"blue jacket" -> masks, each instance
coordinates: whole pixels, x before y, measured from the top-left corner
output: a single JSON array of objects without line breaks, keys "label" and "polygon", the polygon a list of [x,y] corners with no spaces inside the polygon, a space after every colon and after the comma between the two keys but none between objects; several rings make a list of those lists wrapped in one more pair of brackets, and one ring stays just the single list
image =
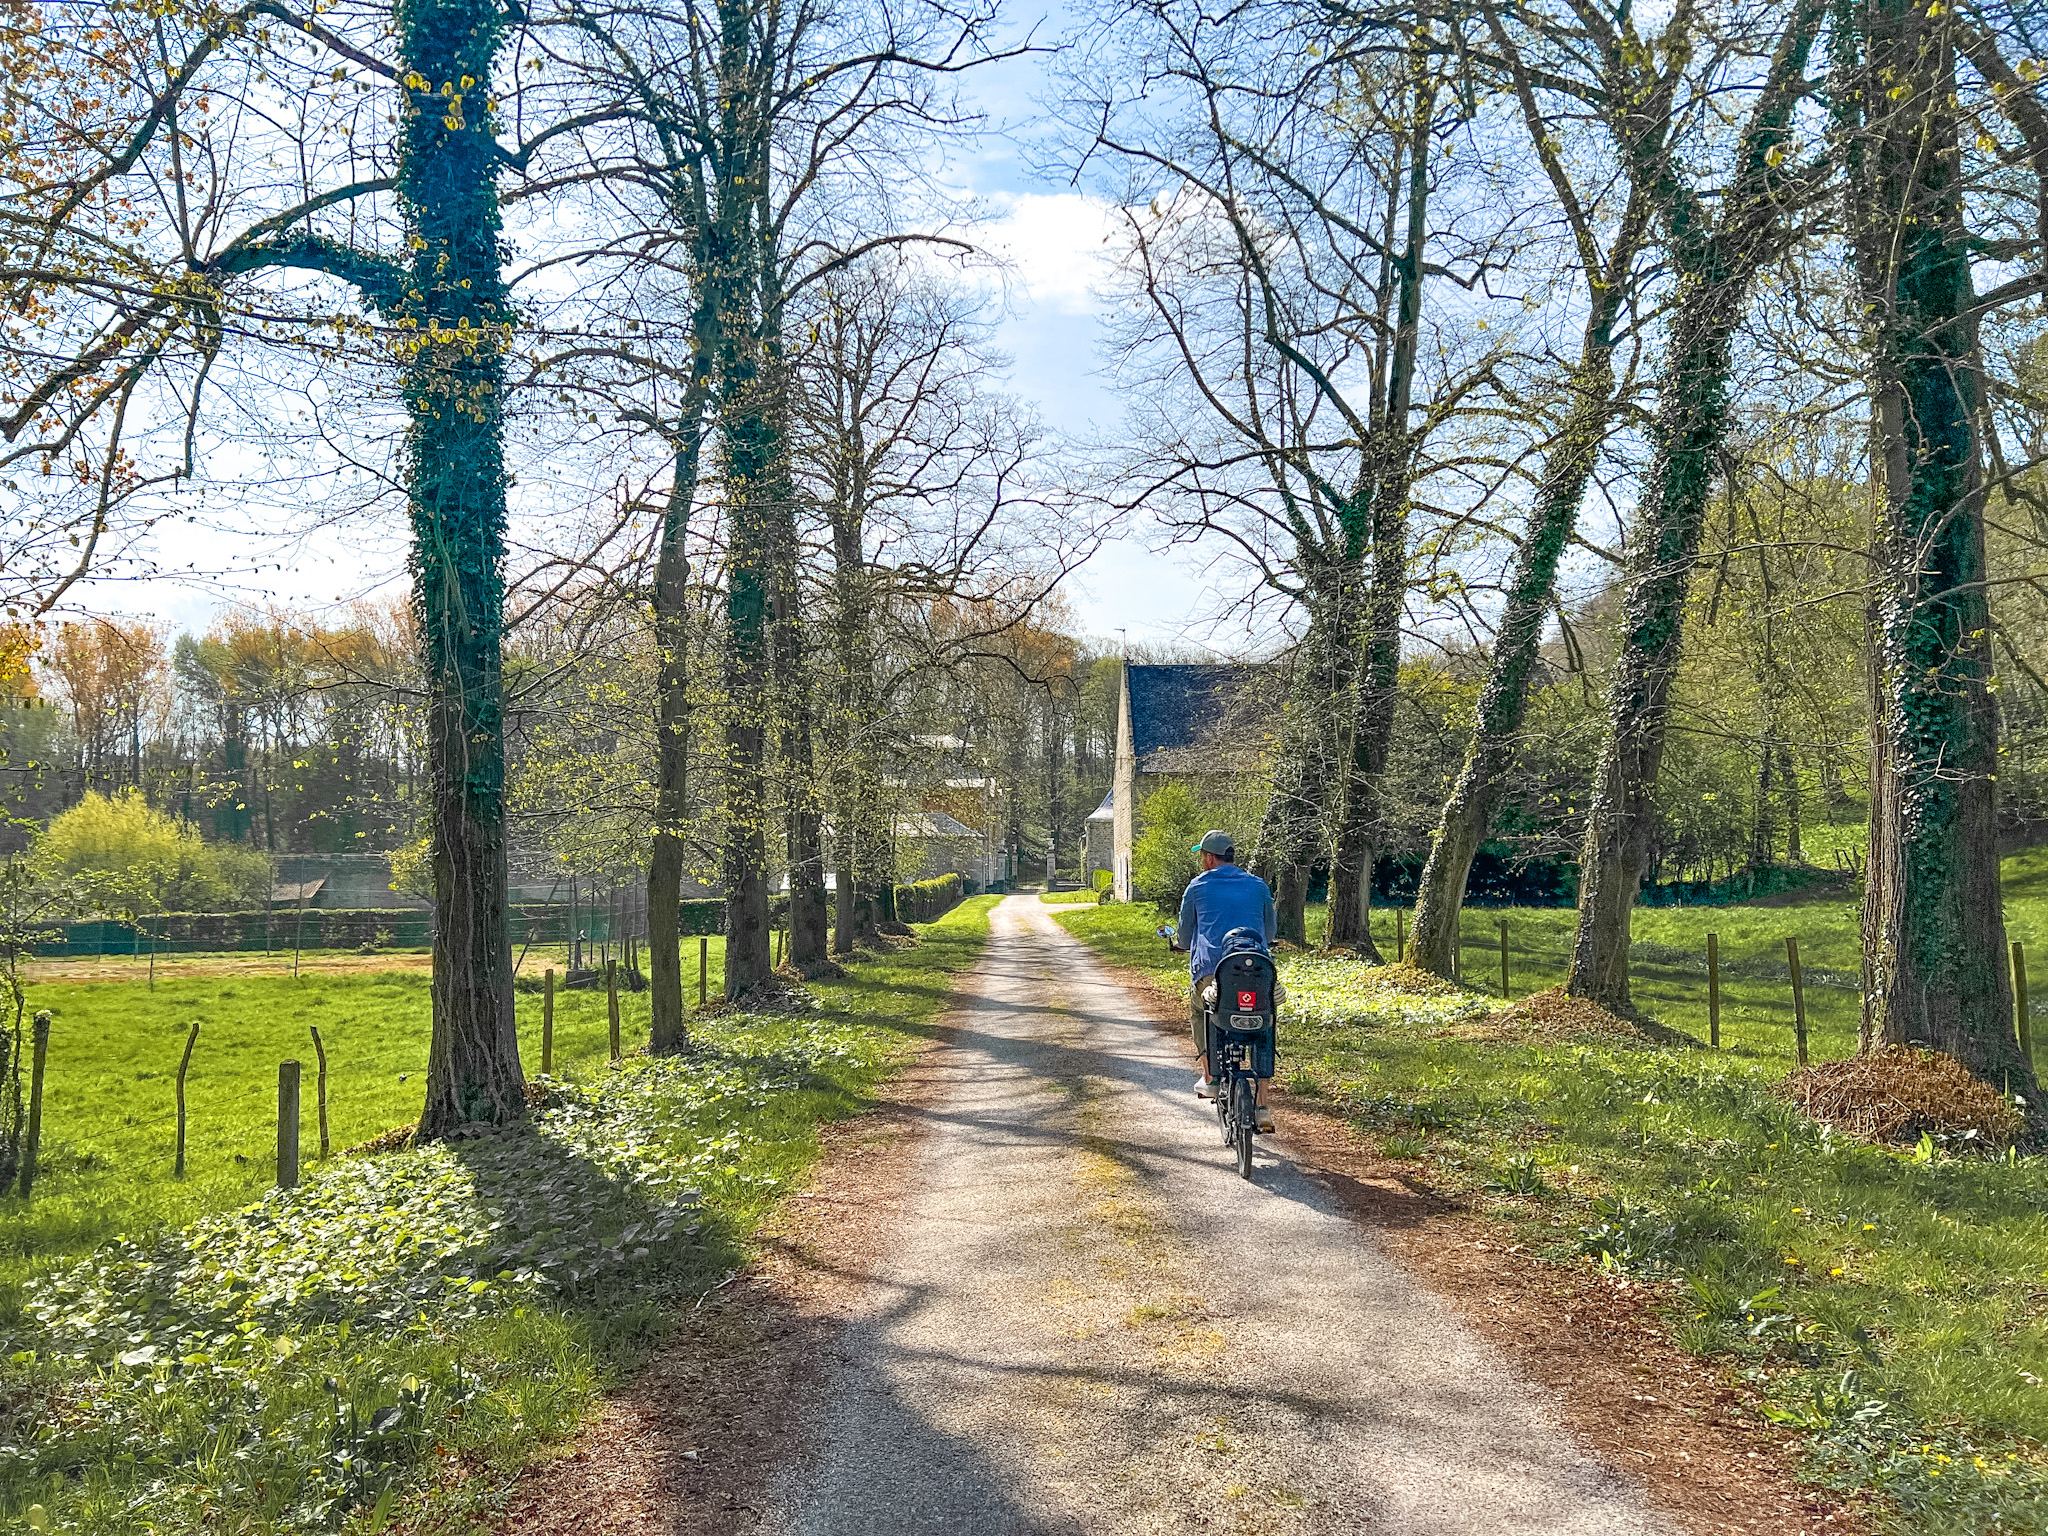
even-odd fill
[{"label": "blue jacket", "polygon": [[1189,950],[1191,977],[1198,982],[1214,974],[1221,957],[1221,941],[1230,931],[1243,927],[1261,932],[1270,945],[1277,932],[1277,917],[1273,897],[1265,882],[1235,864],[1220,864],[1214,869],[1198,874],[1186,889],[1177,923],[1179,941]]}]

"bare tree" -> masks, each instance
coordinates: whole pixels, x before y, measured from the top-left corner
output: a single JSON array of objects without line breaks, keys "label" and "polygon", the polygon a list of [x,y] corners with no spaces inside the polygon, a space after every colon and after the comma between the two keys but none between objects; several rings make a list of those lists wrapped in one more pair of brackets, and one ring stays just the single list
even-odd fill
[{"label": "bare tree", "polygon": [[[1566,373],[1553,435],[1544,444],[1530,509],[1495,630],[1487,678],[1479,699],[1471,742],[1435,832],[1416,898],[1411,955],[1416,966],[1447,977],[1455,970],[1459,917],[1473,861],[1488,833],[1497,794],[1513,763],[1542,637],[1553,606],[1558,567],[1573,537],[1598,456],[1622,405],[1613,361],[1642,280],[1636,268],[1654,217],[1653,188],[1639,171],[1658,162],[1687,54],[1682,48],[1627,54],[1601,71],[1574,73],[1582,52],[1515,18],[1488,11],[1493,66],[1513,93],[1535,157],[1558,200],[1585,292],[1585,318],[1578,354]],[[1563,154],[1565,125],[1589,107],[1596,113],[1625,113],[1642,149],[1575,181]]]},{"label": "bare tree", "polygon": [[1092,154],[1123,167],[1124,282],[1141,307],[1117,347],[1124,377],[1171,383],[1173,392],[1133,416],[1147,445],[1126,468],[1125,506],[1144,505],[1184,538],[1219,537],[1254,569],[1259,594],[1281,596],[1299,613],[1292,681],[1256,863],[1279,888],[1282,936],[1302,941],[1308,870],[1333,840],[1331,941],[1374,953],[1364,915],[1408,588],[1409,516],[1469,398],[1489,381],[1497,349],[1449,334],[1425,314],[1430,285],[1475,284],[1490,264],[1489,239],[1431,219],[1432,198],[1446,172],[1436,153],[1468,118],[1464,96],[1443,84],[1457,41],[1437,26],[1338,13],[1309,20],[1282,3],[1220,11],[1162,0],[1119,22],[1098,69],[1104,80],[1084,101]]},{"label": "bare tree", "polygon": [[[1668,725],[1671,684],[1680,658],[1685,601],[1729,423],[1731,349],[1756,273],[1786,248],[1791,210],[1821,184],[1826,170],[1794,159],[1794,116],[1810,88],[1806,68],[1826,11],[1820,0],[1801,0],[1778,24],[1737,141],[1725,150],[1731,173],[1711,205],[1682,162],[1682,135],[1647,136],[1624,110],[1610,121],[1621,152],[1642,160],[1632,174],[1654,189],[1677,289],[1670,305],[1657,415],[1651,427],[1652,454],[1630,538],[1624,632],[1607,699],[1608,720],[1580,857],[1579,919],[1567,986],[1572,993],[1618,1009],[1629,1006],[1628,956],[1630,917],[1649,858],[1657,818],[1653,798]],[[1645,46],[1628,23],[1617,25],[1596,7],[1575,7],[1607,66],[1626,78],[1625,58]]]},{"label": "bare tree", "polygon": [[1066,542],[1045,516],[1034,462],[1040,453],[1035,427],[990,386],[998,360],[989,351],[988,301],[895,252],[881,252],[843,269],[808,291],[797,324],[812,337],[797,355],[796,461],[800,495],[819,520],[828,574],[821,576],[818,603],[829,640],[824,734],[838,897],[833,949],[844,954],[888,918],[894,803],[885,789],[886,766],[905,729],[899,697],[910,678],[955,651],[957,636],[935,655],[903,621],[935,601],[994,597],[1005,613],[1029,609],[1073,561],[1021,559],[1020,539],[1042,532],[1046,554]]},{"label": "bare tree", "polygon": [[[713,0],[630,7],[573,0],[566,10],[579,61],[601,95],[629,105],[586,136],[594,177],[653,194],[608,255],[631,266],[653,263],[673,279],[672,309],[687,316],[662,367],[683,399],[681,412],[654,413],[694,475],[698,453],[711,450],[724,531],[722,724],[728,997],[741,998],[765,981],[770,963],[768,873],[772,826],[771,750],[782,759],[783,831],[791,877],[791,961],[806,968],[826,959],[822,816],[814,797],[813,726],[801,662],[806,653],[793,466],[788,306],[866,250],[947,238],[893,216],[904,188],[921,180],[920,148],[962,121],[945,96],[945,77],[987,57],[988,11],[934,3],[901,12],[855,3]],[[680,785],[683,731],[664,729],[662,783]],[[656,960],[657,1012],[680,1020],[680,986]],[[680,721],[680,669],[663,674],[658,708]],[[650,886],[650,905],[672,906],[668,853],[660,851],[660,893]]]}]

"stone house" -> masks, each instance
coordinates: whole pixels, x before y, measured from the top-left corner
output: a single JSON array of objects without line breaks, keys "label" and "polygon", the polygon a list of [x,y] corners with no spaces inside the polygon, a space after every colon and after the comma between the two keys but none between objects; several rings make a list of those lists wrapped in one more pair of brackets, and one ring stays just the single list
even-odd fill
[{"label": "stone house", "polygon": [[[1169,780],[1188,780],[1211,794],[1229,794],[1264,767],[1279,718],[1278,672],[1270,666],[1228,663],[1142,665],[1125,663],[1120,685],[1113,787],[1104,807],[1110,812],[1110,860],[1113,894],[1120,902],[1132,899],[1131,858],[1141,826],[1143,800]],[[1248,839],[1251,827],[1236,833]]]}]

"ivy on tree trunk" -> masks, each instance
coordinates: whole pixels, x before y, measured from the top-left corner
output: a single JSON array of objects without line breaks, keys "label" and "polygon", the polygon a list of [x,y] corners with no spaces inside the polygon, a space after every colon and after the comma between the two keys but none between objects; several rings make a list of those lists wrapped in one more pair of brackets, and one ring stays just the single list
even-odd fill
[{"label": "ivy on tree trunk", "polygon": [[1573,532],[1613,406],[1612,331],[1616,290],[1608,289],[1604,324],[1597,313],[1572,381],[1572,402],[1563,428],[1546,461],[1536,503],[1520,547],[1496,636],[1489,672],[1477,706],[1473,737],[1457,780],[1441,814],[1417,892],[1410,957],[1413,965],[1448,978],[1455,968],[1459,918],[1472,865],[1486,837],[1498,791],[1514,761],[1544,627],[1549,616],[1558,565]]},{"label": "ivy on tree trunk", "polygon": [[402,393],[411,421],[406,467],[418,620],[427,683],[436,956],[432,984],[433,1026],[420,1136],[431,1139],[469,1122],[503,1123],[524,1115],[524,1091],[514,1018],[508,919],[501,646],[506,487],[502,441],[504,377],[501,336],[510,316],[502,278],[496,147],[487,98],[507,16],[498,0],[400,0],[395,17],[404,104],[396,180],[413,248],[403,296],[387,306],[407,333]]},{"label": "ivy on tree trunk", "polygon": [[1948,1053],[1986,1082],[2038,1099],[2031,1064],[2016,1049],[2002,915],[1996,817],[1997,718],[1988,686],[1991,664],[1979,416],[1982,404],[1968,233],[1964,226],[1959,116],[1956,109],[1956,16],[1904,0],[1863,0],[1852,9],[1857,116],[1850,141],[1849,203],[1856,273],[1869,329],[1873,412],[1883,492],[1878,524],[1877,691],[1865,939],[1872,956],[1874,1032],[1887,1044],[1923,1045]]},{"label": "ivy on tree trunk", "polygon": [[[1632,909],[1653,853],[1658,821],[1654,796],[1668,725],[1671,687],[1679,664],[1685,604],[1728,422],[1731,344],[1757,270],[1782,247],[1788,201],[1799,174],[1789,161],[1791,117],[1805,90],[1805,67],[1824,13],[1822,0],[1800,0],[1784,20],[1767,76],[1736,147],[1736,174],[1711,214],[1662,144],[1634,173],[1656,196],[1680,282],[1650,436],[1653,453],[1630,543],[1622,636],[1607,700],[1607,723],[1581,850],[1578,920],[1566,989],[1617,1011],[1631,1007],[1628,961]],[[1649,142],[1626,119],[1617,125],[1625,153],[1642,156]]]},{"label": "ivy on tree trunk", "polygon": [[1670,693],[1680,659],[1685,604],[1727,424],[1731,340],[1743,308],[1752,266],[1740,272],[1713,270],[1690,277],[1671,325],[1671,357],[1660,386],[1660,407],[1652,429],[1653,456],[1643,501],[1633,534],[1621,646],[1607,700],[1608,718],[1580,860],[1579,916],[1567,986],[1569,992],[1619,1010],[1630,1006],[1628,959],[1631,911],[1651,856],[1656,824],[1654,795],[1668,724]]}]

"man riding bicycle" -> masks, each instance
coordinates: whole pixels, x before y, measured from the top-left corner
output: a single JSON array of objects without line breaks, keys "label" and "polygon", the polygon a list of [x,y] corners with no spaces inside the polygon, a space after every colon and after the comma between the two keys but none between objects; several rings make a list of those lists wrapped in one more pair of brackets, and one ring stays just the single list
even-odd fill
[{"label": "man riding bicycle", "polygon": [[[1234,841],[1226,831],[1210,830],[1190,849],[1200,856],[1202,871],[1187,887],[1178,916],[1176,942],[1190,954],[1190,1015],[1194,1042],[1202,1067],[1195,1091],[1203,1098],[1214,1098],[1216,1090],[1211,1075],[1209,1009],[1215,1002],[1214,976],[1224,952],[1224,937],[1239,929],[1252,929],[1269,946],[1277,933],[1277,916],[1272,894],[1265,882],[1237,865]],[[1260,1130],[1271,1130],[1270,1112],[1261,1103],[1258,1113]]]}]

